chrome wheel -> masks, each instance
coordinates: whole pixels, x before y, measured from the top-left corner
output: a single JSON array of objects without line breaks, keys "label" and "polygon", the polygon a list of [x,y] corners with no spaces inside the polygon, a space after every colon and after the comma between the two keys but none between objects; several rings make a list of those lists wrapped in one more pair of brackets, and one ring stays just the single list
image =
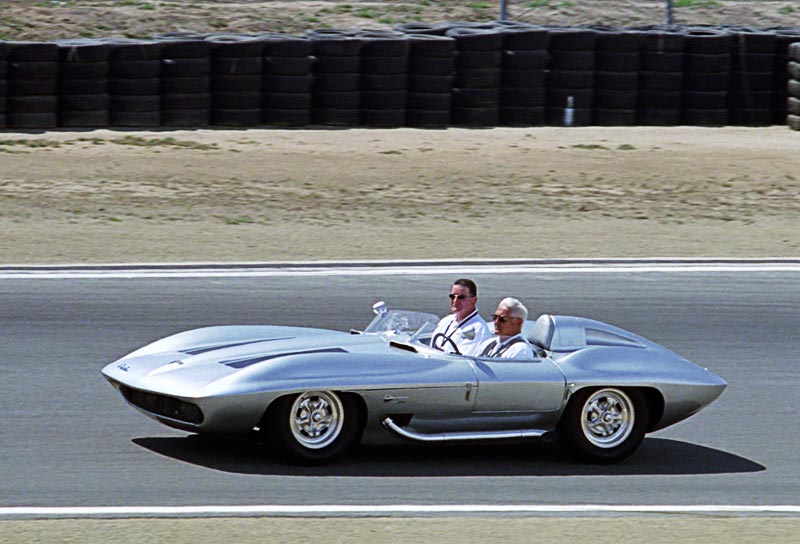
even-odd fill
[{"label": "chrome wheel", "polygon": [[315,450],[324,448],[334,442],[340,434],[344,425],[344,408],[342,402],[336,394],[331,392],[308,392],[298,395],[291,407],[289,414],[289,422],[291,434],[298,444],[306,448]]},{"label": "chrome wheel", "polygon": [[633,402],[625,392],[617,389],[601,389],[591,394],[583,404],[580,423],[582,432],[587,441],[596,447],[606,449],[616,447],[624,443],[634,429],[636,415]]}]

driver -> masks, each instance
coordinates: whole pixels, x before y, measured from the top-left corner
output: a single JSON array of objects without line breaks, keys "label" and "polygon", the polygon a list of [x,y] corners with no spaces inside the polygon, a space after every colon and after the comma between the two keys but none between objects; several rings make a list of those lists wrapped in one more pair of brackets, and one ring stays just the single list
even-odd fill
[{"label": "driver", "polygon": [[518,300],[510,296],[500,301],[494,315],[492,316],[497,336],[485,342],[479,349],[478,354],[484,357],[493,357],[530,360],[534,358],[533,348],[522,335],[521,331],[528,314],[527,308]]},{"label": "driver", "polygon": [[465,355],[475,355],[481,344],[491,336],[491,332],[487,324],[479,314],[476,307],[477,301],[477,287],[474,281],[462,278],[457,280],[452,284],[449,295],[452,314],[447,316],[440,320],[432,336],[431,346],[441,351]]}]

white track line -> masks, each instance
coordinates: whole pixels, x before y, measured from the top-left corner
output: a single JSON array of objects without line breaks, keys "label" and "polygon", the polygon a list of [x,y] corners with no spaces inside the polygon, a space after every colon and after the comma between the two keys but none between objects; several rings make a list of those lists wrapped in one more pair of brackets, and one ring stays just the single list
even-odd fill
[{"label": "white track line", "polygon": [[627,262],[622,260],[617,262],[594,263],[590,261],[577,261],[561,264],[504,262],[478,263],[472,262],[463,264],[434,262],[428,264],[417,262],[411,264],[375,262],[354,264],[342,263],[321,264],[312,262],[305,266],[281,265],[192,265],[188,266],[172,265],[137,265],[129,267],[114,265],[103,267],[70,267],[66,269],[59,267],[0,267],[0,279],[125,279],[254,277],[346,276],[438,275],[467,274],[569,274],[592,273],[742,273],[746,272],[793,273],[800,272],[800,260],[754,262],[750,261],[710,262],[697,261]]},{"label": "white track line", "polygon": [[219,515],[230,516],[364,516],[455,514],[530,514],[534,515],[553,514],[579,514],[584,515],[619,514],[800,514],[800,505],[577,505],[494,505],[488,504],[440,505],[400,504],[396,505],[263,505],[241,506],[138,506],[96,507],[0,507],[0,519],[21,517],[34,518],[68,517],[72,518],[158,516],[186,517]]}]

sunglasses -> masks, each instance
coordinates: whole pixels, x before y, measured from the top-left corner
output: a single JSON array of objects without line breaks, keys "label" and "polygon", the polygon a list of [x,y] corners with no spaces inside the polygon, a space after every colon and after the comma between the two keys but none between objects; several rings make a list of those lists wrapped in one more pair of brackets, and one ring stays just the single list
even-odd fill
[{"label": "sunglasses", "polygon": [[452,294],[452,293],[448,295],[450,300],[462,300],[468,298],[472,298],[474,297],[460,294]]},{"label": "sunglasses", "polygon": [[501,321],[499,322],[504,323],[507,321],[511,319],[519,319],[512,316],[505,316],[494,314],[496,315],[492,315],[492,320],[495,321]]}]

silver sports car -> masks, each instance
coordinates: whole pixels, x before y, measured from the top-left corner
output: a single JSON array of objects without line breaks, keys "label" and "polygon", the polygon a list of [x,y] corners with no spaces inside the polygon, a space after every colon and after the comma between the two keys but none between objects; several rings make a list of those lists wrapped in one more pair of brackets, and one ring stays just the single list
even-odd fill
[{"label": "silver sports car", "polygon": [[579,317],[545,315],[526,323],[523,332],[535,348],[536,358],[526,361],[442,353],[428,346],[438,316],[419,312],[390,310],[380,302],[374,306],[376,316],[365,330],[348,332],[283,326],[218,326],[187,331],[158,340],[106,366],[101,372],[131,406],[167,426],[195,433],[253,433],[292,463],[324,463],[360,441],[365,430],[423,442],[543,438],[554,437],[580,459],[611,464],[632,455],[647,434],[692,416],[720,396],[727,384],[722,378],[651,341],[611,325]]}]

